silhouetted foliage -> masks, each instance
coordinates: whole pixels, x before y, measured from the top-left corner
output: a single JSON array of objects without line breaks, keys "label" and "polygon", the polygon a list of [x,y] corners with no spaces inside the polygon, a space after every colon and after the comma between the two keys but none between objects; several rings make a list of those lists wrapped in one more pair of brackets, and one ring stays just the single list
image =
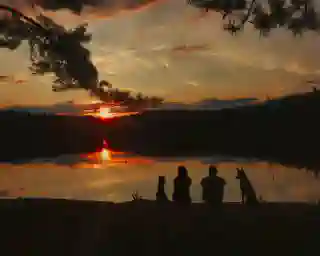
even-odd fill
[{"label": "silhouetted foliage", "polygon": [[132,193],[132,200],[135,201],[139,201],[143,199],[139,194],[138,191],[134,191],[136,192]]},{"label": "silhouetted foliage", "polygon": [[239,31],[243,30],[245,24],[249,22],[253,24],[254,28],[258,30],[261,36],[268,36],[271,30],[277,28],[283,28],[291,31],[294,36],[300,36],[307,31],[314,31],[318,32],[320,27],[319,15],[315,9],[314,2],[311,0],[268,0],[267,3],[260,0],[188,0],[188,4],[189,4],[197,8],[201,8],[207,11],[211,10],[222,14],[223,21],[228,17],[228,22],[224,25],[224,29],[234,35]]},{"label": "silhouetted foliage", "polygon": [[113,87],[105,82],[104,81],[104,85],[100,88],[103,88],[104,93],[102,99],[106,102],[114,103],[118,103],[122,104],[126,106],[130,106],[133,109],[141,109],[153,107],[156,107],[162,104],[164,100],[163,98],[154,96],[150,97],[144,95],[140,92],[135,95],[133,95],[131,91],[124,90],[120,90],[116,88],[111,88]]},{"label": "silhouetted foliage", "polygon": [[91,39],[91,35],[86,32],[86,24],[80,25],[74,29],[68,30],[57,24],[51,19],[40,14],[35,20],[28,17],[17,10],[4,5],[0,5],[0,10],[8,11],[11,15],[4,15],[1,20],[0,31],[2,36],[1,41],[1,46],[13,50],[20,46],[23,40],[27,40],[30,52],[31,70],[35,75],[42,75],[48,73],[54,73],[56,77],[53,87],[53,91],[59,91],[71,88],[84,88],[99,96],[100,91],[98,77],[98,73],[96,68],[90,60],[90,53],[87,49],[83,47],[82,43],[88,43]]},{"label": "silhouetted foliage", "polygon": [[2,15],[0,19],[0,47],[15,50],[26,40],[29,46],[31,64],[30,69],[34,75],[43,75],[49,73],[53,73],[56,77],[53,83],[53,91],[58,92],[73,89],[82,88],[88,90],[92,95],[97,97],[106,102],[112,101],[126,104],[144,101],[144,103],[159,104],[164,100],[156,97],[150,98],[135,98],[130,96],[130,92],[121,91],[117,89],[113,90],[111,83],[103,80],[99,81],[97,69],[91,61],[91,53],[82,45],[91,41],[92,35],[87,32],[87,24],[82,24],[75,28],[69,30],[58,24],[48,17],[40,14],[34,19],[26,16],[18,10],[4,5],[0,5],[0,11],[6,11],[6,15]]},{"label": "silhouetted foliage", "polygon": [[[91,53],[82,45],[91,41],[92,35],[87,32],[87,23],[72,29],[67,29],[40,13],[34,20],[15,9],[1,4],[0,9],[8,14],[0,17],[0,47],[15,50],[21,45],[24,40],[28,42],[29,47],[31,64],[30,69],[34,75],[43,75],[51,72],[56,76],[53,85],[53,91],[57,92],[72,89],[82,88],[87,90],[93,95],[106,102],[115,102],[123,104],[133,104],[137,106],[156,106],[162,103],[163,99],[155,97],[142,97],[138,94],[135,98],[129,92],[112,89],[111,83],[104,80],[100,81],[97,69],[91,61]],[[319,18],[312,0],[270,0],[266,3],[262,4],[261,0],[188,0],[188,4],[203,9],[222,13],[223,20],[227,20],[222,28],[234,35],[243,30],[246,23],[252,23],[253,27],[259,31],[261,36],[268,36],[274,28],[284,28],[291,31],[296,36],[300,36],[307,31],[318,31],[320,26]],[[68,3],[64,1],[40,1],[42,8],[53,10],[67,7],[76,13],[80,13],[84,5],[99,5],[99,0],[92,4],[87,1],[75,1]],[[126,8],[133,8],[144,4],[138,1],[134,2]],[[156,0],[149,0],[144,3],[154,2]]]}]

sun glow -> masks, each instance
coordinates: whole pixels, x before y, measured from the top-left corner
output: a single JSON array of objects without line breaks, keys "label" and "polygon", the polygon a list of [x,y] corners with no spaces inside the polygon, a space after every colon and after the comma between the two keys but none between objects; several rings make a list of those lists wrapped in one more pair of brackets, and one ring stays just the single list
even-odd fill
[{"label": "sun glow", "polygon": [[85,111],[84,115],[87,115],[96,117],[104,119],[112,118],[112,117],[116,116],[116,114],[112,112],[110,107],[100,106],[101,107],[90,109]]},{"label": "sun glow", "polygon": [[102,119],[109,119],[117,117],[121,117],[139,114],[139,112],[122,112],[115,111],[117,112],[112,111],[114,107],[104,106],[98,106],[100,107],[95,107],[84,111],[83,115],[88,116],[93,116]]},{"label": "sun glow", "polygon": [[106,107],[100,107],[99,112],[98,110],[97,116],[98,116],[102,118],[109,118],[113,117],[113,115],[110,108]]},{"label": "sun glow", "polygon": [[97,150],[96,152],[83,155],[84,159],[88,160],[88,163],[82,163],[81,166],[89,166],[93,168],[99,169],[104,168],[107,166],[117,165],[121,164],[121,165],[130,163],[131,164],[147,164],[149,165],[154,163],[154,160],[141,157],[137,156],[131,155],[127,152],[124,152],[114,151],[110,149],[108,144],[106,140],[102,140],[102,147],[98,149]]}]

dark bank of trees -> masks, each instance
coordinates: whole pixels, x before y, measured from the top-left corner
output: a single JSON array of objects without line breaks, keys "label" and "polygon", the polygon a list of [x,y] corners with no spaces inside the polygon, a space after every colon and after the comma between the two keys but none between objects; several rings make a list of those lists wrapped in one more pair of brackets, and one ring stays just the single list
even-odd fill
[{"label": "dark bank of trees", "polygon": [[317,149],[320,144],[320,139],[318,133],[320,126],[318,118],[320,114],[320,92],[316,91],[300,95],[294,95],[256,105],[213,111],[162,111],[146,112],[139,116],[128,117],[114,121],[108,129],[107,136],[110,146],[123,151],[131,151],[148,155],[205,155],[220,154],[267,159],[288,163],[293,160],[297,163],[302,162],[308,163],[310,168],[320,168]]},{"label": "dark bank of trees", "polygon": [[65,154],[73,154],[90,152],[94,152],[98,150],[102,147],[103,139],[101,120],[87,116],[83,117],[71,116],[59,116],[40,114],[21,113],[12,111],[4,111],[0,113],[0,134],[1,148],[0,161],[17,161],[31,158],[53,157]]},{"label": "dark bank of trees", "polygon": [[50,156],[57,156],[62,154],[92,152],[99,150],[103,145],[104,138],[111,150],[141,154],[147,156],[211,156],[215,154],[252,158],[258,158],[295,166],[309,168],[316,172],[320,169],[320,165],[317,148],[320,144],[319,132],[320,128],[320,123],[318,119],[320,115],[320,92],[315,91],[309,93],[284,97],[280,99],[271,100],[264,103],[241,107],[211,111],[195,110],[174,111],[168,110],[147,111],[139,115],[106,120],[102,120],[92,117],[31,115],[26,113],[6,112],[0,113],[0,120],[1,160]]}]

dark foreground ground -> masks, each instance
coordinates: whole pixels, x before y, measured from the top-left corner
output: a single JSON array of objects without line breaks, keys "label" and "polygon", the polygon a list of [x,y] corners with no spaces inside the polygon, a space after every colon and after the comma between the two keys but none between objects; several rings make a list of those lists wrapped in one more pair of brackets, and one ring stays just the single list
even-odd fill
[{"label": "dark foreground ground", "polygon": [[102,202],[38,199],[2,199],[0,203],[1,241],[1,255],[208,255],[223,254],[242,255],[246,254],[255,255],[318,255],[320,240],[320,206],[288,203],[276,204],[269,203],[263,204],[257,208],[251,208],[235,203],[229,203],[224,205],[221,211],[211,209],[202,204],[193,204],[189,207],[183,207],[172,204],[160,205],[151,201],[136,201],[117,204]]}]

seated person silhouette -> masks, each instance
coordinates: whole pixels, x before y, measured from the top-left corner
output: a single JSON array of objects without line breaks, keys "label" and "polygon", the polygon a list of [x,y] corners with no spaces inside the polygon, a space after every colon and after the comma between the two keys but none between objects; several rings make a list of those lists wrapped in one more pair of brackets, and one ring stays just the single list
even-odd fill
[{"label": "seated person silhouette", "polygon": [[210,167],[209,165],[209,176],[205,177],[201,180],[202,192],[202,197],[203,201],[211,205],[217,206],[218,205],[222,205],[224,193],[224,187],[226,184],[225,180],[217,175],[218,170],[215,166],[211,165]]},{"label": "seated person silhouette", "polygon": [[190,191],[190,187],[192,183],[192,179],[188,176],[188,172],[185,166],[178,166],[178,174],[176,178],[174,180],[174,184],[173,201],[176,202],[180,203],[187,204],[191,203]]},{"label": "seated person silhouette", "polygon": [[156,195],[156,201],[159,202],[167,202],[168,200],[167,196],[165,192],[165,182],[166,184],[165,176],[159,176],[158,183],[158,189]]}]

